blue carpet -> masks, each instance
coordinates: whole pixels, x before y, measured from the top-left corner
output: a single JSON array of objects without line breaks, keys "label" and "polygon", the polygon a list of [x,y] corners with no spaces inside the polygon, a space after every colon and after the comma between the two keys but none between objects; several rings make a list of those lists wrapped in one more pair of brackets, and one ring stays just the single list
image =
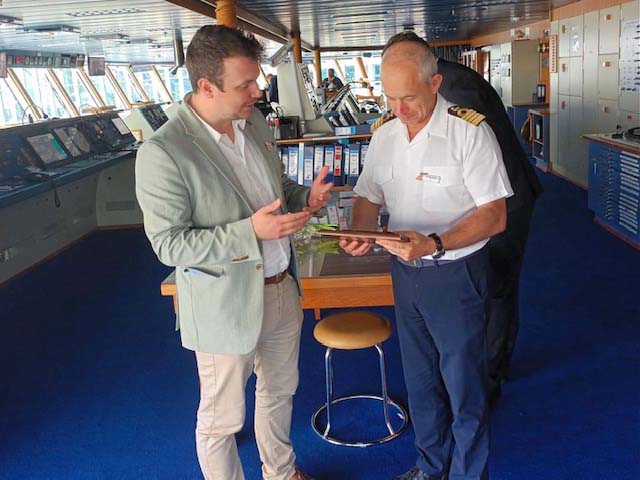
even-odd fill
[{"label": "blue carpet", "polygon": [[[171,271],[157,262],[141,230],[99,232],[50,261],[0,289],[1,322],[0,349],[0,479],[200,479],[193,436],[198,390],[193,354],[181,348],[174,326],[171,300],[159,295],[159,282]],[[586,205],[586,193],[557,178],[543,175],[546,192],[538,203],[523,272],[521,331],[510,380],[492,420],[491,474],[493,480],[543,480],[640,479],[640,356],[637,344],[640,337],[640,254],[594,224]],[[307,311],[301,351],[301,377],[291,433],[301,466],[320,480],[349,479],[384,480],[409,468],[415,460],[412,430],[390,444],[366,449],[352,449],[324,444],[310,429],[309,418],[324,398],[323,349],[312,339],[313,316]],[[336,353],[336,394],[376,391],[380,386],[374,351]],[[249,392],[247,423],[237,438],[247,480],[260,479],[259,460],[252,434],[252,396]],[[396,337],[385,343],[390,394],[406,404]],[[375,410],[359,416],[343,410],[336,413],[335,427],[346,433],[363,429],[374,435]],[[392,319],[392,308],[378,309]]]}]

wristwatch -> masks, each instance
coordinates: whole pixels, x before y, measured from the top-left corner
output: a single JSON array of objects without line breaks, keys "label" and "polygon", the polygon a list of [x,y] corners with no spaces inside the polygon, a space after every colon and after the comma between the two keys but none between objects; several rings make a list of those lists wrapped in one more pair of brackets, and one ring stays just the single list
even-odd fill
[{"label": "wristwatch", "polygon": [[438,259],[442,257],[445,253],[445,250],[441,239],[436,233],[432,233],[428,235],[428,236],[434,240],[436,247],[436,248],[435,252],[431,255],[433,259]]}]

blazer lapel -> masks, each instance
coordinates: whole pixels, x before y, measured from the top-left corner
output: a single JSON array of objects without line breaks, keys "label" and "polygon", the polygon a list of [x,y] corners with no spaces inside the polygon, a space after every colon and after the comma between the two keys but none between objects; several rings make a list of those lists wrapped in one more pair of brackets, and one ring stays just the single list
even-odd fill
[{"label": "blazer lapel", "polygon": [[222,176],[233,188],[250,210],[253,210],[250,204],[246,193],[240,183],[230,163],[225,157],[223,153],[209,133],[205,129],[201,122],[195,115],[187,104],[186,96],[178,112],[179,117],[183,124],[186,134],[193,137],[193,143],[213,164]]}]

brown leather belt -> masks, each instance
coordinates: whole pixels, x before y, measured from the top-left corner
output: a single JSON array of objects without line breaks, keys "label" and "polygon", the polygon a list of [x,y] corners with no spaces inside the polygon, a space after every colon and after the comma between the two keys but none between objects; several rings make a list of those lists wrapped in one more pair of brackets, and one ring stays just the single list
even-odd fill
[{"label": "brown leather belt", "polygon": [[274,276],[270,277],[266,277],[264,280],[264,284],[267,285],[272,285],[281,283],[285,278],[288,272],[286,270]]}]

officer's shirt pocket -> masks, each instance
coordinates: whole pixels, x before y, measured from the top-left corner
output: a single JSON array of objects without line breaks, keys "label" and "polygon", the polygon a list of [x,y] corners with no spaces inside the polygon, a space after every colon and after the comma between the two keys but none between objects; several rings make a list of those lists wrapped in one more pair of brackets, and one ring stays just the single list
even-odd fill
[{"label": "officer's shirt pocket", "polygon": [[379,186],[382,191],[384,197],[384,201],[387,207],[391,207],[393,202],[395,201],[395,193],[393,189],[394,183],[393,167],[390,165],[382,165],[380,166],[375,166],[373,173],[373,182]]},{"label": "officer's shirt pocket", "polygon": [[434,212],[457,211],[464,207],[468,196],[461,169],[454,166],[424,166],[418,174],[416,178],[422,184],[422,205],[425,210]]}]

